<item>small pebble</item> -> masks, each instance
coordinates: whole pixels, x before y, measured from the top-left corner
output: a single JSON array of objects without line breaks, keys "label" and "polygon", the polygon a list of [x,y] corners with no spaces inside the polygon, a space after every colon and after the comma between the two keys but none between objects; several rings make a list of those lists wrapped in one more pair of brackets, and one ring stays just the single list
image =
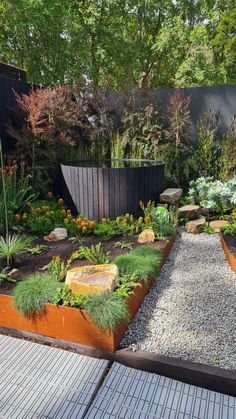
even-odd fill
[{"label": "small pebble", "polygon": [[215,366],[236,371],[236,275],[230,268],[225,258],[218,235],[198,234],[200,235],[186,234],[181,227],[177,238],[167,261],[149,293],[146,297],[135,318],[129,327],[121,344],[122,347],[129,347],[135,350],[141,350]]}]

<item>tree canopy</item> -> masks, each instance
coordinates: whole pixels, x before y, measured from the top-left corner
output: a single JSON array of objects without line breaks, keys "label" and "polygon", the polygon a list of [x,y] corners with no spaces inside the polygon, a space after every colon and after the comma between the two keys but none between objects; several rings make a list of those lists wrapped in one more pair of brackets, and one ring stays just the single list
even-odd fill
[{"label": "tree canopy", "polygon": [[236,82],[236,32],[235,28],[236,14],[235,0],[83,0],[0,0],[0,60],[26,69],[29,81],[49,85],[64,83],[71,83],[83,75],[101,85],[108,83],[113,90],[142,87],[157,87],[214,85]]}]

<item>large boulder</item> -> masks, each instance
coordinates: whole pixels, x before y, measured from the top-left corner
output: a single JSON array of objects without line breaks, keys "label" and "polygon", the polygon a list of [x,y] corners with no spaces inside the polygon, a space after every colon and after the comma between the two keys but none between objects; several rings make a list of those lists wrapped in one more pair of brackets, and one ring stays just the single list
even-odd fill
[{"label": "large boulder", "polygon": [[68,270],[66,277],[65,283],[75,295],[84,295],[99,294],[99,293],[112,291],[118,283],[118,267],[113,264],[104,264],[102,265],[92,265],[80,267],[76,267]]},{"label": "large boulder", "polygon": [[152,228],[147,228],[140,233],[138,237],[138,242],[143,244],[146,243],[154,242],[155,240],[155,236],[154,232]]},{"label": "large boulder", "polygon": [[193,205],[189,204],[191,205],[186,205],[181,207],[178,209],[178,213],[180,217],[186,217],[190,219],[194,219],[198,218],[201,214],[201,207],[197,205]]},{"label": "large boulder", "polygon": [[206,221],[205,217],[203,216],[202,216],[198,218],[198,219],[190,221],[185,225],[185,229],[187,233],[197,234],[201,233],[204,225]]},{"label": "large boulder", "polygon": [[216,232],[220,232],[220,230],[221,228],[226,226],[229,225],[229,222],[225,220],[214,220],[209,223],[209,227],[210,227],[214,230],[215,234]]},{"label": "large boulder", "polygon": [[165,203],[169,203],[173,204],[178,202],[182,196],[183,190],[179,188],[167,188],[164,192],[160,194],[160,201]]}]

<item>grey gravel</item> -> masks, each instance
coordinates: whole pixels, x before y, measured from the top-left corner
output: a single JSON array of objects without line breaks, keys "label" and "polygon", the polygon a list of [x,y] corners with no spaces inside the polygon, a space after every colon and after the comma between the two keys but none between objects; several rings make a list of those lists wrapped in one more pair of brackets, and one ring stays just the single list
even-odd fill
[{"label": "grey gravel", "polygon": [[175,357],[233,370],[236,370],[236,275],[230,268],[225,258],[218,235],[201,234],[197,235],[187,234],[181,229],[167,261],[161,271],[150,292],[146,297],[135,318],[128,329],[122,342],[122,346],[156,353],[162,355]]}]

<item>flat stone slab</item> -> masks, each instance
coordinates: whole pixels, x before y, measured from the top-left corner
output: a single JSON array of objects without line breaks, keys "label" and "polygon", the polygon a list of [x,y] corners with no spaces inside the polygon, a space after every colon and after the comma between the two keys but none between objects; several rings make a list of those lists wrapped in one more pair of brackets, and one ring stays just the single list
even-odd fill
[{"label": "flat stone slab", "polygon": [[117,285],[118,277],[118,267],[114,264],[101,264],[99,265],[90,265],[81,267],[77,267],[70,269],[67,273],[65,282],[74,294],[79,295],[85,295],[98,294],[104,292],[111,291]]},{"label": "flat stone slab", "polygon": [[203,216],[198,219],[190,221],[185,225],[185,229],[187,233],[197,234],[201,233],[204,225],[206,221],[205,216],[204,218]]},{"label": "flat stone slab", "polygon": [[126,418],[135,419],[156,419],[160,418],[167,419],[214,419],[235,419],[236,415],[236,399],[232,397],[184,383],[155,374],[145,372],[114,363],[111,368],[85,417],[86,419],[101,418],[122,419]]},{"label": "flat stone slab", "polygon": [[16,419],[20,418],[29,419],[33,418],[68,419],[80,419],[84,418],[85,413],[99,386],[108,365],[108,361],[104,360],[100,360],[54,348],[11,337],[0,335],[0,419]]},{"label": "flat stone slab", "polygon": [[201,214],[201,207],[197,205],[193,205],[189,204],[190,205],[186,205],[179,208],[178,211],[179,216],[184,217],[188,217],[189,219],[193,219],[198,218]]},{"label": "flat stone slab", "polygon": [[160,200],[161,202],[170,203],[177,203],[180,199],[182,195],[183,191],[182,189],[178,188],[167,188],[164,192],[160,194]]},{"label": "flat stone slab", "polygon": [[220,231],[221,228],[226,226],[230,224],[229,223],[227,220],[214,220],[209,223],[209,226],[213,229],[215,233]]}]

